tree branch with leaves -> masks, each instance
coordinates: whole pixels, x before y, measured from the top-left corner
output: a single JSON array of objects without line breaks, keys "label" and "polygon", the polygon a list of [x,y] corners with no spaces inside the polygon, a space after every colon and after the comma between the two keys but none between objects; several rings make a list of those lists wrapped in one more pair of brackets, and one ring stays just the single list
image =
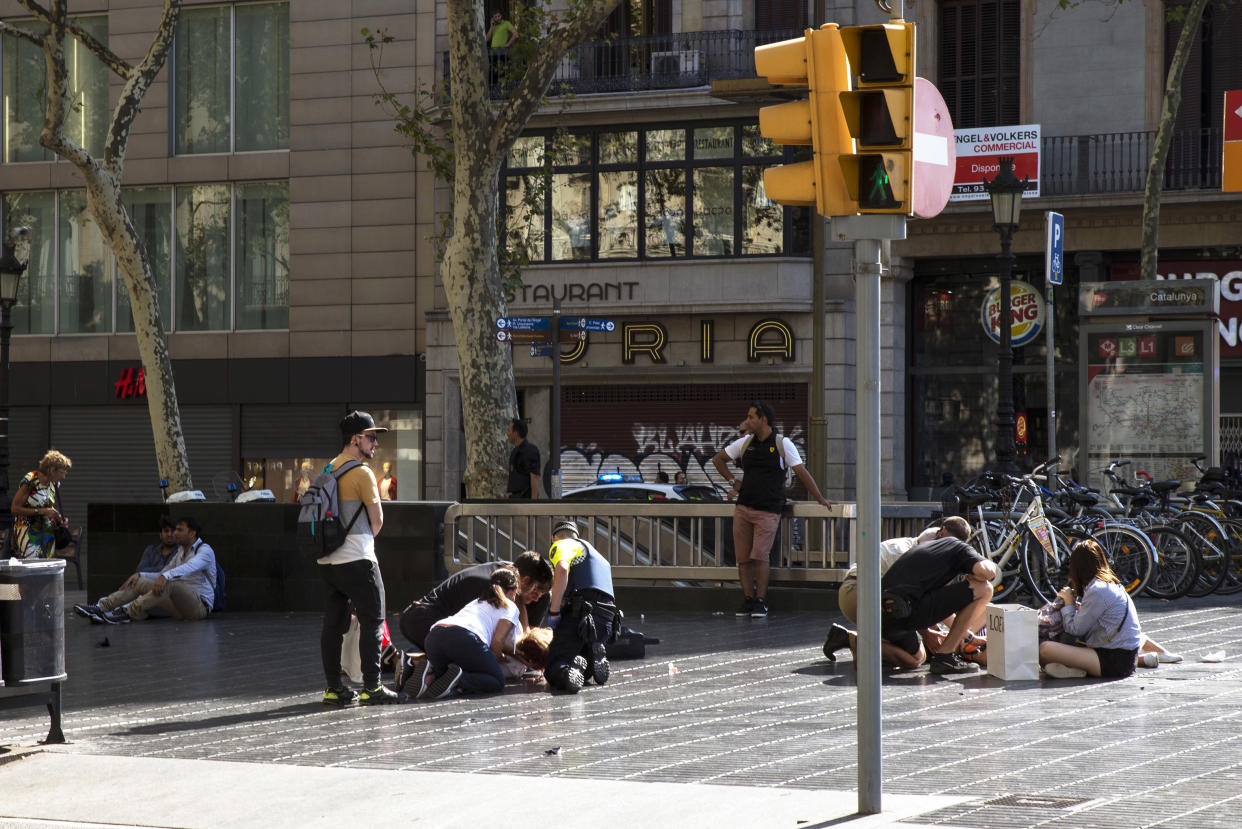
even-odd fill
[{"label": "tree branch with leaves", "polygon": [[[501,250],[499,228],[500,170],[517,137],[544,102],[555,73],[570,49],[596,32],[619,0],[570,0],[568,8],[555,12],[546,0],[514,8],[518,37],[496,70],[497,85],[492,85],[491,57],[484,36],[484,5],[470,0],[447,0],[449,83],[447,93],[438,97],[425,93],[412,105],[382,90],[377,99],[394,114],[397,129],[452,193],[452,211],[443,217],[440,274],[448,302],[456,346],[466,440],[465,490],[471,498],[499,498],[505,496],[507,473],[506,425],[517,413],[511,346],[495,339],[495,320],[507,313],[506,293],[529,253],[525,240],[511,234]],[[362,31],[374,50],[382,47],[385,37]],[[545,183],[550,172],[550,154],[544,154]],[[548,457],[555,462],[560,447],[549,447]]]}]

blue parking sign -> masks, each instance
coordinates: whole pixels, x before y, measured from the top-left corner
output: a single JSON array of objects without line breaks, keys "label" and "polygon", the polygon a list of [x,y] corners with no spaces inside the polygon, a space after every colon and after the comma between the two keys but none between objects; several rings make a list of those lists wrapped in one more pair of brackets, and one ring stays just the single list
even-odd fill
[{"label": "blue parking sign", "polygon": [[1047,232],[1046,249],[1046,266],[1047,282],[1052,285],[1059,286],[1063,284],[1064,270],[1064,217],[1060,214],[1049,210],[1046,214],[1046,228]]}]

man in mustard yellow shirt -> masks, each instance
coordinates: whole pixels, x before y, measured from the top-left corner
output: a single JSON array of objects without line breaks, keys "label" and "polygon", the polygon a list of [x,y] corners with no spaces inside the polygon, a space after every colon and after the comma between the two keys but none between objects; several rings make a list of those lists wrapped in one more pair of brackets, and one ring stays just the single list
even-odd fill
[{"label": "man in mustard yellow shirt", "polygon": [[[373,458],[379,439],[377,435],[388,430],[377,426],[369,412],[351,411],[339,423],[344,445],[340,453],[329,465],[328,470],[340,469],[342,465],[353,462],[358,464],[338,478],[339,519],[348,528],[345,543],[316,562],[327,585],[326,607],[321,636],[321,655],[327,684],[323,704],[343,706],[356,700],[365,705],[384,704],[398,701],[398,695],[380,682],[381,626],[385,616],[385,591],[375,552],[375,537],[383,526],[383,511],[374,474],[363,460]],[[360,626],[359,647],[363,686],[360,694],[340,684],[342,640],[350,625],[349,604],[352,600]]]}]

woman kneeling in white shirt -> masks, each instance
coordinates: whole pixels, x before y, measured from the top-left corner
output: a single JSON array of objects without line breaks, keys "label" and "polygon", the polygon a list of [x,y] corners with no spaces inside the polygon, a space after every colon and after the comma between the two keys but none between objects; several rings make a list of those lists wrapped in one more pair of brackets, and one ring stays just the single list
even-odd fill
[{"label": "woman kneeling in white shirt", "polygon": [[504,686],[504,674],[499,663],[513,654],[520,622],[519,610],[515,602],[518,585],[518,575],[515,569],[501,568],[491,574],[490,586],[481,598],[468,604],[455,614],[434,624],[424,642],[428,661],[418,699],[441,699],[456,693],[486,693],[500,691]]}]

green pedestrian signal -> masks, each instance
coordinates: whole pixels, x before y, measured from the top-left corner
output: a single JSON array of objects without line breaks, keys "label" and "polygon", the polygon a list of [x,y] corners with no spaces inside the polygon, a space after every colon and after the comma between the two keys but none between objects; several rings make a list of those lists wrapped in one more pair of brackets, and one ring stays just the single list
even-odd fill
[{"label": "green pedestrian signal", "polygon": [[901,203],[895,199],[889,175],[882,155],[859,155],[859,207],[864,210],[890,210],[902,207]]},{"label": "green pedestrian signal", "polygon": [[841,106],[850,134],[858,147],[854,154],[841,154],[838,159],[847,188],[860,213],[890,213],[911,214],[913,185],[913,133],[915,61],[915,24],[900,20],[891,20],[883,24],[869,24],[843,28],[840,33],[850,66],[856,78],[851,90],[839,94]]}]

